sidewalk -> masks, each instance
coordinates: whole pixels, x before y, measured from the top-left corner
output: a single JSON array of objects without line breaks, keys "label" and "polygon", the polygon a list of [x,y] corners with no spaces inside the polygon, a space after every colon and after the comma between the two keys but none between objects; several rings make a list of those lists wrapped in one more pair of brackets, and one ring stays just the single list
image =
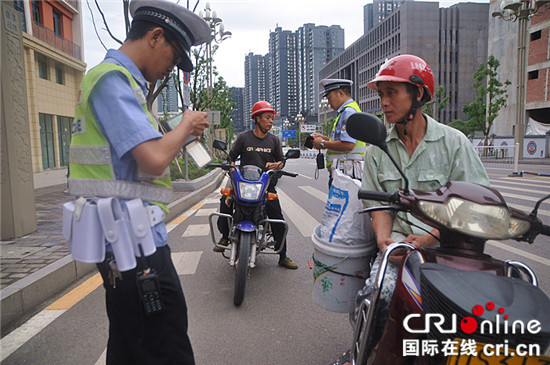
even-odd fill
[{"label": "sidewalk", "polygon": [[[76,280],[96,269],[95,265],[83,264],[72,260],[61,232],[62,204],[73,198],[65,193],[66,185],[66,170],[60,169],[34,175],[35,189],[37,231],[22,237],[6,241],[0,241],[0,301],[2,336],[11,324],[22,316],[30,312],[39,304],[66,288]],[[164,222],[168,222],[203,199],[218,187],[223,177],[222,171],[218,169],[201,178],[185,184],[186,191],[178,191],[173,194],[172,201],[168,206],[170,211]]]}]

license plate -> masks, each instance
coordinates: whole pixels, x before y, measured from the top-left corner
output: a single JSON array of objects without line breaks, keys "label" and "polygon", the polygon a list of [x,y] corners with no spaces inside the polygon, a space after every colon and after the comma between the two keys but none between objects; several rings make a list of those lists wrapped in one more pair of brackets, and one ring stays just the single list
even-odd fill
[{"label": "license plate", "polygon": [[[477,355],[455,355],[449,356],[446,365],[550,365],[550,357],[546,356],[521,356],[517,355],[513,356],[502,356],[504,355],[496,356],[490,356],[483,352],[484,344],[477,342]],[[513,349],[508,349],[509,353],[513,353]],[[491,348],[494,354],[495,348]]]}]

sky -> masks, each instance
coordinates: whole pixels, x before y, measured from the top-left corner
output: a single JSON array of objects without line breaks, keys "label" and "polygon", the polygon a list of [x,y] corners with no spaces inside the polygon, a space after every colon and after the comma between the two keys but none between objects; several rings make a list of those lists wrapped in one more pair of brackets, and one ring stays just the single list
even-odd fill
[{"label": "sky", "polygon": [[[269,33],[278,26],[285,30],[295,31],[304,24],[313,23],[318,26],[340,25],[344,30],[345,47],[348,47],[363,35],[363,6],[370,1],[366,0],[211,0],[210,6],[222,20],[226,30],[231,32],[232,36],[221,43],[215,55],[215,63],[220,75],[226,80],[228,87],[244,87],[244,58],[249,52],[264,55],[268,52]],[[119,44],[112,40],[106,31],[94,0],[82,0],[83,18],[84,56],[89,69],[102,61],[105,51],[94,30],[91,13],[87,5],[91,8],[98,34],[107,48],[118,48]],[[124,23],[122,15],[122,2],[118,0],[97,0],[108,22],[111,31],[119,40],[124,40]],[[440,1],[440,7],[448,7],[458,1]],[[195,13],[205,8],[206,1],[200,0]],[[186,6],[187,0],[172,0]],[[191,9],[195,6],[197,0],[189,0]],[[488,2],[488,0],[475,0],[472,2]]]}]

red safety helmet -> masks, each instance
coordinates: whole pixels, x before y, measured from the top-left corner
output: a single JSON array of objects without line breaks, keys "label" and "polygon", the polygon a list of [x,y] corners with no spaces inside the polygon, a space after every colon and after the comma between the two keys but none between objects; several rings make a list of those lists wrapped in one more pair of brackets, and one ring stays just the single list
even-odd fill
[{"label": "red safety helmet", "polygon": [[423,87],[429,96],[428,102],[433,96],[435,83],[433,73],[429,65],[422,59],[416,56],[408,54],[405,54],[394,57],[383,64],[373,80],[366,85],[373,90],[377,90],[377,83],[381,81],[405,82]]},{"label": "red safety helmet", "polygon": [[254,116],[259,113],[268,112],[268,111],[273,113],[274,114],[276,113],[274,109],[270,103],[266,101],[259,101],[254,104],[252,108],[251,119],[254,119]]}]

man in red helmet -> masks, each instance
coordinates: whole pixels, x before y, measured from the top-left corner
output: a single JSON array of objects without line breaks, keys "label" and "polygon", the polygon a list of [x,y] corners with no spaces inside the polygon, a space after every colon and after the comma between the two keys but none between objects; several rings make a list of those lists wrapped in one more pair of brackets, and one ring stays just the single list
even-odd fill
[{"label": "man in red helmet", "polygon": [[[366,85],[379,93],[380,102],[386,121],[391,126],[386,142],[391,155],[395,158],[409,181],[409,189],[436,190],[450,181],[466,181],[489,186],[489,178],[480,160],[471,143],[462,132],[442,124],[421,112],[422,106],[432,98],[435,86],[434,77],[431,69],[425,61],[417,56],[404,54],[395,57],[383,63],[376,77]],[[439,231],[430,227],[407,213],[400,212],[394,215],[384,211],[371,212],[372,225],[376,235],[379,253],[371,268],[370,277],[356,298],[358,304],[372,293],[381,258],[381,254],[392,242],[408,242],[417,247],[432,247],[439,243]],[[376,146],[371,146],[368,150],[365,158],[362,183],[362,189],[393,192],[405,187],[404,180],[395,168],[388,156]],[[378,339],[385,323],[398,272],[397,266],[390,264],[387,268],[377,306],[377,320],[373,332]],[[349,351],[332,364],[349,364]],[[382,205],[375,201],[363,201],[368,208]]]},{"label": "man in red helmet", "polygon": [[[275,111],[271,104],[266,101],[259,101],[252,107],[251,119],[255,120],[255,126],[253,130],[249,130],[239,134],[236,139],[230,152],[229,156],[233,162],[240,156],[240,160],[241,166],[252,165],[270,170],[276,169],[284,167],[282,147],[280,139],[269,132],[273,126]],[[271,219],[277,219],[284,220],[280,204],[278,199],[267,201],[265,207],[267,215]],[[217,224],[222,236],[218,243],[223,246],[228,246],[229,228],[228,223],[226,219],[219,219]],[[283,240],[285,229],[284,225],[278,224],[272,224],[271,227],[276,244],[274,249],[278,250]],[[299,266],[286,256],[286,244],[280,253],[279,265],[289,269],[297,269]],[[225,196],[221,198],[220,211],[222,213],[232,214],[233,210],[226,204]],[[275,187],[277,179],[272,178],[267,190],[270,192],[277,193]],[[212,249],[216,252],[222,252],[225,250],[216,246]]]},{"label": "man in red helmet", "polygon": [[[471,143],[464,134],[455,129],[439,123],[421,112],[422,106],[432,98],[434,91],[434,76],[428,64],[420,58],[412,55],[401,55],[393,58],[382,65],[374,80],[370,81],[366,86],[378,92],[386,122],[394,126],[389,132],[387,143],[391,154],[396,157],[409,181],[411,189],[435,190],[444,185],[449,181],[466,181],[489,185],[489,180],[485,170]],[[438,243],[439,231],[430,228],[431,234],[405,223],[400,219],[393,219],[389,213],[382,211],[372,213],[373,226],[376,233],[379,249],[383,252],[387,246],[397,240],[404,240],[416,246],[432,246]],[[362,183],[363,189],[391,192],[404,187],[404,180],[396,172],[388,157],[378,148],[370,148],[366,158]],[[406,219],[425,228],[429,228],[408,214],[400,213]],[[378,202],[366,201],[367,206],[377,206]],[[398,233],[400,237],[390,238]]]}]

